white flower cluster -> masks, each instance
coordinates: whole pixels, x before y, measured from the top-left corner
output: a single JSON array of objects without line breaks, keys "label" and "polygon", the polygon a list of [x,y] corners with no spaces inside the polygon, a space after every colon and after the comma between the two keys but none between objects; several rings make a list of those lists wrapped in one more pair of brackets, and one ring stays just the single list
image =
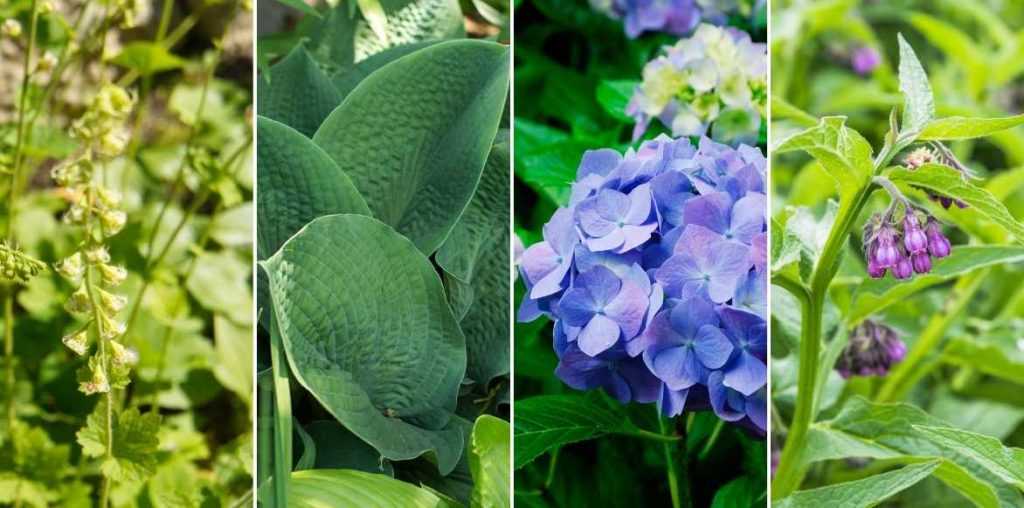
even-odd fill
[{"label": "white flower cluster", "polygon": [[637,122],[634,132],[635,141],[643,135],[652,119],[657,119],[671,130],[673,136],[702,136],[709,133],[715,141],[731,144],[756,142],[761,123],[766,111],[767,95],[767,49],[765,44],[752,42],[748,33],[702,23],[691,37],[679,41],[646,65],[643,72],[643,81],[637,88],[626,110]]}]

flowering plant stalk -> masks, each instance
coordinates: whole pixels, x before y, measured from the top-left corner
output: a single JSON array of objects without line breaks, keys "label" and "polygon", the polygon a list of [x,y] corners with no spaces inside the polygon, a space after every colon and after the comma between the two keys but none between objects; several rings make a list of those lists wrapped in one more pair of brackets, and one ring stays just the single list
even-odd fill
[{"label": "flowering plant stalk", "polygon": [[[838,272],[850,273],[849,242],[858,236],[863,257],[856,271],[865,281],[906,297],[937,272],[946,274],[961,249],[946,236],[949,230],[938,217],[952,207],[993,220],[1020,243],[1024,227],[991,194],[974,184],[972,174],[943,141],[980,137],[1019,125],[1024,119],[1004,123],[987,119],[935,118],[935,103],[928,77],[910,45],[899,35],[899,86],[903,96],[902,115],[893,108],[883,146],[876,154],[867,140],[841,117],[814,118],[779,100],[776,119],[790,119],[807,127],[781,141],[775,153],[804,151],[834,180],[840,198],[820,221],[803,209],[786,209],[778,216],[773,241],[772,282],[800,304],[799,342],[794,344],[798,366],[791,419],[775,426],[784,442],[773,466],[772,498],[779,502],[829,498],[833,487],[797,492],[811,464],[827,454],[811,443],[833,429],[849,433],[852,439],[879,439],[903,461],[903,455],[925,455],[926,461],[862,480],[874,503],[894,494],[867,485],[899,477],[913,484],[945,464],[961,462],[928,448],[916,449],[909,443],[892,443],[863,429],[853,430],[854,419],[864,417],[885,429],[902,423],[913,438],[948,445],[955,432],[907,406],[886,406],[855,397],[844,405],[839,415],[827,422],[816,422],[825,402],[830,373],[833,369],[853,387],[859,377],[881,377],[878,390],[865,389],[879,402],[899,401],[927,368],[923,363],[940,341],[949,313],[908,349],[895,325],[871,317],[901,297],[885,294],[873,302],[855,300],[841,309],[840,321],[825,311],[838,308]],[[976,494],[937,472],[936,477],[970,498]],[[863,457],[864,451],[837,449],[833,456]],[[881,213],[869,213],[882,200],[890,203]],[[859,236],[855,227],[863,215],[869,215]],[[956,286],[971,292],[970,276]],[[962,302],[948,310],[957,313]]]}]

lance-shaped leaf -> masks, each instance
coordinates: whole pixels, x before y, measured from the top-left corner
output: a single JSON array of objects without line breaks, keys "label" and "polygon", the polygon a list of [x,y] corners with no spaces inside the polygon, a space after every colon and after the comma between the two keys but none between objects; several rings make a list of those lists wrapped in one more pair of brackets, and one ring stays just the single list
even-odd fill
[{"label": "lance-shaped leaf", "polygon": [[426,489],[382,475],[342,469],[318,469],[293,472],[290,483],[292,493],[288,505],[300,508],[317,508],[330,506],[395,507],[422,508],[441,508],[448,506],[438,496]]},{"label": "lance-shaped leaf", "polygon": [[955,450],[969,457],[1003,480],[1013,484],[1024,491],[1024,449],[1005,447],[998,438],[947,427],[921,426],[914,427],[925,436],[941,446]]},{"label": "lance-shaped leaf", "polygon": [[900,55],[898,72],[899,76],[900,89],[904,95],[904,106],[900,136],[906,142],[913,141],[929,121],[934,118],[935,108],[932,90],[926,73],[912,48],[900,34],[898,40]]},{"label": "lance-shaped leaf", "polygon": [[508,49],[497,44],[481,41],[461,40],[436,44],[387,64],[365,79],[325,121],[313,138],[351,179],[365,199],[374,216],[407,237],[426,254],[433,253],[448,235],[472,197],[498,128],[508,87]]},{"label": "lance-shaped leaf", "polygon": [[782,142],[776,150],[776,154],[797,150],[805,151],[821,163],[822,167],[837,181],[840,195],[845,197],[860,189],[869,179],[873,170],[871,145],[856,131],[845,126],[846,117],[824,117],[817,125],[794,135]]},{"label": "lance-shaped leaf", "polygon": [[963,177],[962,173],[947,166],[936,164],[927,164],[914,170],[896,169],[891,172],[889,177],[894,182],[907,184],[932,191],[939,194],[950,196],[966,203],[974,210],[1001,227],[1014,237],[1015,242],[1024,244],[1024,226],[1010,214],[1006,206],[985,189],[976,186]]},{"label": "lance-shaped leaf", "polygon": [[472,507],[490,507],[497,508],[510,506],[509,491],[509,474],[511,446],[510,426],[505,420],[489,415],[481,415],[474,424],[470,442],[469,460],[474,482],[471,503]]},{"label": "lance-shaped leaf", "polygon": [[258,98],[258,110],[260,115],[276,120],[293,128],[307,136],[312,136],[323,121],[341,101],[341,95],[307,52],[302,44],[299,44],[280,62],[271,67],[267,73],[261,75]]},{"label": "lance-shaped leaf", "polygon": [[937,119],[928,123],[918,137],[918,140],[951,140],[972,139],[991,135],[1024,124],[1024,114],[1009,117],[993,118],[971,118],[956,116]]},{"label": "lance-shaped leaf", "polygon": [[861,508],[875,505],[912,486],[930,475],[938,466],[940,462],[935,461],[907,466],[901,469],[872,476],[859,480],[831,485],[798,492],[771,504],[780,508],[814,508],[825,506],[836,508]]},{"label": "lance-shaped leaf", "polygon": [[466,364],[465,340],[446,300],[439,276],[427,258],[410,242],[387,225],[363,215],[342,214],[316,218],[283,245],[264,265],[269,275],[271,300],[288,359],[297,380],[342,424],[389,459],[404,460],[427,454],[444,474],[453,469],[463,450],[464,433],[454,425],[452,416]]},{"label": "lance-shaped leaf", "polygon": [[467,376],[477,382],[485,384],[495,377],[509,372],[509,330],[507,325],[509,313],[509,170],[508,131],[502,131],[499,141],[493,146],[476,193],[454,229],[435,255],[436,262],[445,272],[446,285],[449,289],[449,298],[460,317],[463,331],[466,337],[468,362]]}]

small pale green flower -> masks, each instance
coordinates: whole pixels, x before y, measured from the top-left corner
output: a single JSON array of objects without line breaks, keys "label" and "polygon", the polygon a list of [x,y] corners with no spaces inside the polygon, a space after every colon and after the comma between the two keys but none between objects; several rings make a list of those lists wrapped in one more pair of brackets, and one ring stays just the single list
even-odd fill
[{"label": "small pale green flower", "polygon": [[124,281],[127,276],[127,272],[125,268],[121,266],[117,266],[106,264],[101,264],[99,267],[103,284],[109,287],[114,287],[119,285]]},{"label": "small pale green flower", "polygon": [[55,267],[56,271],[62,276],[73,283],[79,284],[85,272],[85,268],[82,257],[81,252],[77,252],[72,255],[58,262]]},{"label": "small pale green flower", "polygon": [[80,356],[84,355],[88,349],[88,335],[87,328],[84,328],[76,332],[65,336],[62,339],[63,344],[75,353]]}]

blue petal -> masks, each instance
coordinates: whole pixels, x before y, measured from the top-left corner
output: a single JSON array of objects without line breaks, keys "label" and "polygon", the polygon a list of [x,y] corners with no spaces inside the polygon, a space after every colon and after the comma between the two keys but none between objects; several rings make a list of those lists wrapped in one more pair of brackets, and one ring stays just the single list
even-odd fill
[{"label": "blue petal", "polygon": [[612,347],[617,341],[620,335],[620,330],[617,324],[609,318],[597,313],[583,329],[577,339],[577,343],[582,351],[591,356],[596,356]]},{"label": "blue petal", "polygon": [[725,373],[723,380],[724,385],[737,391],[748,397],[766,384],[766,366],[761,360],[745,352],[737,356],[730,368]]},{"label": "blue petal", "polygon": [[694,347],[695,353],[703,365],[709,369],[717,369],[722,367],[729,359],[734,349],[732,344],[717,326],[709,325],[705,325],[700,328]]}]

